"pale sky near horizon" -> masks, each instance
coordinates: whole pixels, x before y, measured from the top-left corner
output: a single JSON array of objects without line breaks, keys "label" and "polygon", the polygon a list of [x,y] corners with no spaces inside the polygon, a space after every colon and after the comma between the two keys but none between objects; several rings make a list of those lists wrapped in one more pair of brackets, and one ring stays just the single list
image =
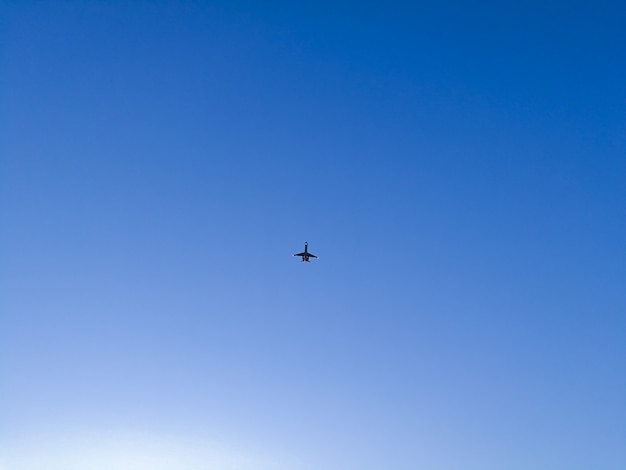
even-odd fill
[{"label": "pale sky near horizon", "polygon": [[[624,470],[626,463],[626,11],[623,2],[443,2],[237,2],[0,1],[0,470],[99,470],[421,469],[426,470]],[[293,257],[306,240],[318,259],[306,264]]]}]

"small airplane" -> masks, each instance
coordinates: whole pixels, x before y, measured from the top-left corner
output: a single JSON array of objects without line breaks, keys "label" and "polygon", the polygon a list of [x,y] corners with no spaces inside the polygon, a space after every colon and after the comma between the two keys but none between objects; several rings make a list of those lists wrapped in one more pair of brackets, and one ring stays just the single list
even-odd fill
[{"label": "small airplane", "polygon": [[318,257],[308,252],[308,244],[309,243],[305,242],[304,247],[304,252],[295,254],[292,256],[297,256],[302,257],[302,262],[309,262],[309,258],[318,258]]}]

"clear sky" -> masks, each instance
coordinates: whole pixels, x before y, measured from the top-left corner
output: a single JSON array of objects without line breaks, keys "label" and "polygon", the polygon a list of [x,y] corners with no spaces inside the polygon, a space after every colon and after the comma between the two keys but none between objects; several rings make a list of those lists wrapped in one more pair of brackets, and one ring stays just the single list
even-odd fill
[{"label": "clear sky", "polygon": [[[1,470],[314,470],[555,470],[626,469],[626,8],[622,1],[442,2],[225,2],[5,1],[0,3],[0,464]],[[319,259],[306,264],[291,256],[306,242]]]}]

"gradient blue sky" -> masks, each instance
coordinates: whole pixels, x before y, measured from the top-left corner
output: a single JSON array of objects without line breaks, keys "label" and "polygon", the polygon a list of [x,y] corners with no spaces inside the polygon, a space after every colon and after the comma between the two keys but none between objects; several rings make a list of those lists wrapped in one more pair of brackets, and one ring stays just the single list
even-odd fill
[{"label": "gradient blue sky", "polygon": [[[530,470],[626,469],[626,8],[623,2],[443,2],[401,2],[55,2],[7,1],[0,3],[0,468],[4,470],[78,469],[166,470],[259,469]],[[292,256],[306,240],[320,259],[305,265]]]}]

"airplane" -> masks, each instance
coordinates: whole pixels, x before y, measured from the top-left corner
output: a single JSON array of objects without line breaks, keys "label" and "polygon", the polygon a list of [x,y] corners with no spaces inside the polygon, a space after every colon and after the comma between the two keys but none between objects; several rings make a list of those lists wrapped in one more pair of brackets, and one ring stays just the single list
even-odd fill
[{"label": "airplane", "polygon": [[302,262],[309,262],[309,258],[318,258],[318,257],[308,252],[308,244],[309,243],[305,242],[304,247],[304,252],[292,255],[302,257]]}]

